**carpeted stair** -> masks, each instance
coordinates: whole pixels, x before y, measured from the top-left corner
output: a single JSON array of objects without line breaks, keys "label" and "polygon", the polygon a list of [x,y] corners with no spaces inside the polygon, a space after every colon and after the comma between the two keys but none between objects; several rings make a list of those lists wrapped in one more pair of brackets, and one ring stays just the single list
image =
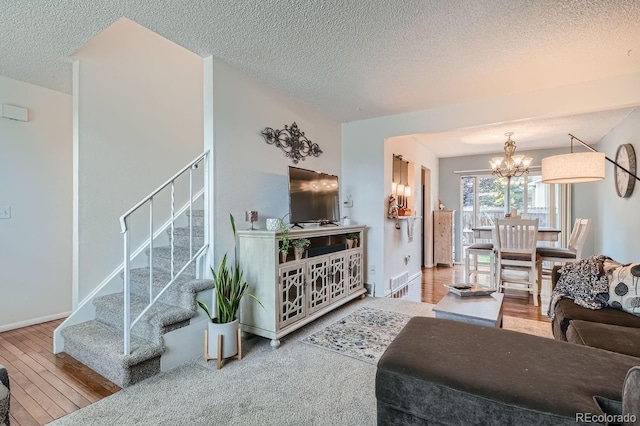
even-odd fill
[{"label": "carpeted stair", "polygon": [[[163,334],[189,325],[197,310],[196,299],[197,293],[214,287],[213,280],[195,279],[195,265],[189,267],[146,313],[131,330],[131,354],[123,355],[123,336],[124,296],[122,292],[96,297],[93,301],[95,308],[95,320],[66,327],[61,333],[64,338],[64,351],[121,387],[125,387],[160,373],[160,358],[165,349],[163,339]],[[131,320],[135,319],[146,307],[150,299],[150,267],[131,270]],[[170,280],[170,262],[171,256],[169,247],[154,247],[154,262],[152,289],[154,298]],[[188,226],[174,228],[174,273],[178,272],[189,260],[189,230]],[[201,247],[204,241],[203,211],[194,211],[193,242],[193,254]]]}]

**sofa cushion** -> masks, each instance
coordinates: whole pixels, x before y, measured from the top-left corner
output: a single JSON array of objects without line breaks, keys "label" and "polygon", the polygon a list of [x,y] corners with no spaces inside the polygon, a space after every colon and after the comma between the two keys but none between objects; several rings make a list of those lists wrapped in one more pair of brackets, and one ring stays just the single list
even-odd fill
[{"label": "sofa cushion", "polygon": [[[640,282],[640,263],[624,265],[617,264],[616,262],[605,262],[605,268],[609,282],[609,298],[608,302],[609,306],[640,316],[640,289],[638,285]],[[613,268],[608,268],[608,264],[615,265]]]},{"label": "sofa cushion", "polygon": [[552,328],[553,334],[556,339],[566,341],[566,334],[570,321],[575,319],[580,320],[623,326],[640,328],[640,317],[612,308],[606,308],[595,310],[589,309],[576,305],[572,299],[562,299],[555,305],[555,316],[552,322]]},{"label": "sofa cushion", "polygon": [[571,320],[566,334],[567,340],[571,343],[594,347],[628,355],[640,357],[640,328],[622,326],[578,320]]},{"label": "sofa cushion", "polygon": [[627,370],[640,363],[639,358],[526,334],[435,318],[413,317],[387,349],[378,364],[376,379],[376,394],[379,412],[386,418],[398,412],[406,413],[407,422],[391,424],[511,424],[575,424],[575,413],[600,413],[599,408],[592,397],[596,395],[613,400],[622,401],[622,386]]},{"label": "sofa cushion", "polygon": [[626,375],[623,387],[622,410],[622,415],[634,416],[635,421],[631,422],[626,419],[622,420],[628,423],[624,424],[638,424],[636,423],[640,418],[640,367],[637,366],[630,369]]}]

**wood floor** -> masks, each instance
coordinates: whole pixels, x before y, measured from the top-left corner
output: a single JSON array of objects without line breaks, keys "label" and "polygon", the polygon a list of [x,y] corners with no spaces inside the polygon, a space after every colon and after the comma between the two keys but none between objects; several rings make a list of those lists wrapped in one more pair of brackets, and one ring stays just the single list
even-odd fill
[{"label": "wood floor", "polygon": [[[11,426],[41,425],[72,412],[117,392],[120,388],[66,354],[52,354],[52,339],[53,331],[63,320],[58,320],[0,333],[0,363],[6,367],[10,375],[11,387]],[[446,293],[446,288],[442,285],[462,281],[463,272],[460,265],[452,268],[442,267],[423,269],[422,283],[407,288],[404,298],[433,304],[438,302]],[[543,321],[548,321],[540,312],[540,307],[534,307],[529,299],[505,297],[504,314],[517,317]]]},{"label": "wood floor", "polygon": [[[443,296],[447,294],[447,288],[443,286],[447,284],[464,282],[464,270],[462,265],[457,265],[453,267],[445,267],[423,268],[422,272],[422,280],[420,285],[415,284],[409,286],[402,296],[402,298],[415,301],[434,304],[438,303]],[[503,307],[505,315],[533,320],[550,322],[546,316],[541,314],[541,310],[539,306],[533,306],[532,296],[524,297],[513,297],[505,294]]]},{"label": "wood floor", "polygon": [[52,339],[53,331],[63,320],[57,320],[32,326],[0,333],[0,363],[7,368],[10,378],[11,397],[10,418],[11,426],[42,425],[117,392],[120,388],[66,354],[53,355],[52,350]]}]

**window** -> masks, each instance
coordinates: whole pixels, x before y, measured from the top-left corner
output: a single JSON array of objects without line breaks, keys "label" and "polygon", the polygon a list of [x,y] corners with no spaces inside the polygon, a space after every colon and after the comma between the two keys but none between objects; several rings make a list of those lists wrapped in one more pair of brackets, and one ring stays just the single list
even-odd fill
[{"label": "window", "polygon": [[[473,228],[479,226],[493,226],[496,219],[504,217],[506,211],[505,206],[506,187],[508,179],[487,174],[461,177],[461,198],[462,212],[461,216],[462,242],[463,247],[474,243]],[[509,211],[516,209],[518,215],[532,219],[539,218],[539,227],[547,227],[560,228],[562,223],[561,184],[550,185],[542,183],[540,173],[532,173],[516,178],[511,178]]]}]

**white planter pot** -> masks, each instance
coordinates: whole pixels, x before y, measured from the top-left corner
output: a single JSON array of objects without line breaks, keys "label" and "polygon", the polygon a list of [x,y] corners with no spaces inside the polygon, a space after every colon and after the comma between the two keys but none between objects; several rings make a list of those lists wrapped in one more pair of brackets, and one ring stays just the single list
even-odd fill
[{"label": "white planter pot", "polygon": [[237,340],[238,336],[237,330],[239,329],[239,318],[234,321],[229,323],[220,324],[209,322],[208,325],[208,355],[212,358],[217,358],[218,348],[218,335],[222,335],[222,358],[228,358],[234,356],[238,353],[238,344]]},{"label": "white planter pot", "polygon": [[266,221],[266,229],[270,231],[275,231],[279,230],[280,222],[278,218],[267,218]]}]

